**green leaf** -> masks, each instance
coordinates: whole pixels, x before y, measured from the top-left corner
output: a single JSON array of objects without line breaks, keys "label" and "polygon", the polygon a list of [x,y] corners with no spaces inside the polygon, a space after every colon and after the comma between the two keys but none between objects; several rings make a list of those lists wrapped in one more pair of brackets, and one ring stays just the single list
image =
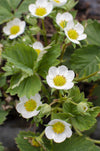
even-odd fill
[{"label": "green leaf", "polygon": [[87,33],[87,40],[89,44],[100,46],[100,23],[99,23],[96,21],[93,22],[87,25],[86,29],[85,30],[86,35]]},{"label": "green leaf", "polygon": [[67,11],[70,11],[78,2],[79,1],[72,0],[68,0],[66,4],[61,7]]},{"label": "green leaf", "polygon": [[[99,71],[99,64],[98,66],[99,62],[98,64],[99,61],[98,61],[100,58],[100,48],[97,46],[90,46],[89,44],[89,46],[77,49],[72,55],[71,58],[71,68],[80,75],[78,76],[81,77],[87,76],[94,73],[95,72]],[[100,79],[100,78],[99,74],[96,74],[96,75],[90,78],[89,77],[89,81],[94,80],[94,81],[98,79]]]},{"label": "green leaf", "polygon": [[42,59],[39,63],[38,71],[36,72],[40,73],[38,74],[45,78],[46,74],[47,76],[48,69],[52,66],[54,66],[58,64],[59,62],[57,59],[59,56],[61,52],[60,46],[58,45],[56,45],[52,47],[47,51],[46,55],[45,53]]},{"label": "green leaf", "polygon": [[12,89],[12,83],[9,89],[6,91],[8,92],[12,95],[18,94],[19,97],[21,97],[25,96],[29,98],[31,97],[29,96],[33,96],[41,90],[41,82],[38,76],[34,75],[33,76],[25,78],[19,85]]},{"label": "green leaf", "polygon": [[27,46],[24,44],[16,44],[16,45],[9,48],[8,47],[4,53],[3,51],[3,57],[7,59],[7,61],[11,63],[18,69],[22,70],[22,71],[27,73],[29,76],[33,75],[33,70],[34,64],[37,58],[37,54],[34,49],[29,46]]},{"label": "green leaf", "polygon": [[5,78],[4,74],[1,73],[0,76],[0,87],[3,87],[6,83],[6,76]]},{"label": "green leaf", "polygon": [[5,111],[0,109],[0,125],[3,124],[3,123],[6,119],[7,114],[8,116],[8,111]]},{"label": "green leaf", "polygon": [[21,4],[17,10],[17,13],[16,11],[15,16],[19,16],[24,13],[28,12],[29,3],[30,4],[34,4],[35,2],[35,0],[24,0]]},{"label": "green leaf", "polygon": [[20,132],[16,139],[16,141],[17,145],[20,150],[21,151],[26,151],[24,150],[29,151],[40,151],[40,147],[35,147],[31,145],[32,144],[27,141],[29,140],[24,138],[28,138],[33,137],[35,136],[33,132],[26,132],[22,131],[24,132]]},{"label": "green leaf", "polygon": [[52,120],[55,119],[59,119],[66,120],[68,117],[69,116],[65,113],[52,113]]},{"label": "green leaf", "polygon": [[76,86],[73,87],[73,88],[68,91],[68,96],[70,99],[71,97],[73,101],[77,103],[79,103],[83,101],[83,102],[88,100],[86,99],[83,92],[80,92],[80,89]]},{"label": "green leaf", "polygon": [[65,139],[67,140],[62,143],[58,143],[54,144],[53,151],[62,151],[64,148],[64,151],[100,151],[100,148],[95,145],[94,144],[94,143],[90,141],[85,139],[85,137],[83,137],[74,135],[69,139]]},{"label": "green leaf", "polygon": [[[13,18],[13,17],[12,13],[5,8],[1,6],[0,7],[0,24],[4,24],[3,23],[8,21],[9,20]],[[0,2],[0,4],[1,4],[1,3]]]},{"label": "green leaf", "polygon": [[0,142],[0,151],[4,151],[4,148]]},{"label": "green leaf", "polygon": [[100,107],[95,107],[94,109],[93,107],[89,113],[91,115],[81,115],[75,116],[75,117],[71,119],[72,123],[73,126],[81,131],[89,130],[96,122],[96,118],[97,116],[100,112]]}]

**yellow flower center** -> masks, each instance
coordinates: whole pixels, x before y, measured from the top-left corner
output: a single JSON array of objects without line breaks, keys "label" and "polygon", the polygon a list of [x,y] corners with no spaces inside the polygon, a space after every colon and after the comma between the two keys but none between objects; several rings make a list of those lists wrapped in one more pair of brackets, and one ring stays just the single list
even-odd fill
[{"label": "yellow flower center", "polygon": [[32,145],[36,147],[40,147],[40,144],[34,139],[36,138],[32,138]]},{"label": "yellow flower center", "polygon": [[47,12],[46,8],[40,7],[39,6],[36,10],[35,14],[38,16],[44,16]]},{"label": "yellow flower center", "polygon": [[35,50],[37,53],[39,55],[41,51],[40,49],[35,49]]},{"label": "yellow flower center", "polygon": [[65,125],[64,124],[60,122],[56,122],[53,126],[52,124],[53,131],[58,134],[59,134],[63,133],[65,129]]},{"label": "yellow flower center", "polygon": [[61,75],[56,75],[58,76],[54,77],[53,81],[56,86],[63,86],[66,82],[66,78],[65,77]]},{"label": "yellow flower center", "polygon": [[72,39],[76,40],[78,37],[79,36],[76,30],[72,29],[71,28],[68,32],[68,35],[70,39]]},{"label": "yellow flower center", "polygon": [[17,25],[15,25],[10,28],[10,33],[13,35],[17,34],[20,30],[20,27]]},{"label": "yellow flower center", "polygon": [[53,0],[57,3],[60,3],[60,1],[58,0]]},{"label": "yellow flower center", "polygon": [[67,27],[66,26],[66,22],[67,21],[63,20],[58,24],[63,28]]},{"label": "yellow flower center", "polygon": [[26,101],[24,105],[26,110],[30,112],[35,110],[37,106],[37,104],[35,100],[30,99],[29,101],[28,99],[27,103]]}]

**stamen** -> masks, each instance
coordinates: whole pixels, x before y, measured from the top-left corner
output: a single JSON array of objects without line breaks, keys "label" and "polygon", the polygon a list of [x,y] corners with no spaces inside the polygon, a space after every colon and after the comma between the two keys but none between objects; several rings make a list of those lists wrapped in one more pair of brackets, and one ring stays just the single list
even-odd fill
[{"label": "stamen", "polygon": [[58,134],[59,134],[63,133],[65,129],[65,125],[64,124],[60,122],[56,122],[53,126],[52,124],[53,131]]},{"label": "stamen", "polygon": [[66,26],[66,22],[67,21],[63,20],[58,24],[63,28],[67,27]]},{"label": "stamen", "polygon": [[68,32],[68,35],[70,39],[72,39],[76,40],[78,37],[79,36],[76,30],[72,29],[71,28]]},{"label": "stamen", "polygon": [[57,3],[60,3],[60,1],[58,0],[53,0]]},{"label": "stamen", "polygon": [[53,81],[56,86],[63,86],[66,82],[66,78],[65,77],[61,75],[56,75],[58,76],[54,77]]},{"label": "stamen", "polygon": [[28,100],[27,103],[26,101],[24,105],[26,110],[30,112],[35,110],[37,106],[37,105],[36,101],[31,99],[32,100]]},{"label": "stamen", "polygon": [[36,10],[35,14],[38,16],[44,16],[47,12],[46,8],[40,7],[39,6]]},{"label": "stamen", "polygon": [[20,30],[20,27],[16,25],[12,26],[10,29],[10,33],[13,35],[17,34]]}]

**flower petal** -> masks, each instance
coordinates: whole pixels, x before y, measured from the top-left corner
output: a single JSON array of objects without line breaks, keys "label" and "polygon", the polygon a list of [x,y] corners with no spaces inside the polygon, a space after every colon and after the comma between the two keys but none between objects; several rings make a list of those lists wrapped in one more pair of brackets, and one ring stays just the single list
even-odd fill
[{"label": "flower petal", "polygon": [[83,25],[82,25],[79,23],[77,23],[74,28],[79,34],[79,35],[83,33],[84,32],[84,28]]},{"label": "flower petal", "polygon": [[79,34],[78,40],[80,40],[78,41],[83,40],[87,38],[87,35],[86,34],[82,34],[80,36]]}]

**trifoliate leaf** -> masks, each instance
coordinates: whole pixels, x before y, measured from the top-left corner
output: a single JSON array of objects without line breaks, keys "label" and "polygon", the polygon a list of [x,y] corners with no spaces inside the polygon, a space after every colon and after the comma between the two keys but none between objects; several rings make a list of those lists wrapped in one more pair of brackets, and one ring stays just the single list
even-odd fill
[{"label": "trifoliate leaf", "polygon": [[62,143],[55,143],[53,147],[53,151],[57,151],[55,150],[59,151],[63,151],[61,150],[68,151],[100,151],[100,147],[99,147],[95,145],[94,144],[94,143],[88,140],[84,137],[73,135],[72,137],[68,139],[68,138]]},{"label": "trifoliate leaf", "polygon": [[47,76],[48,69],[52,66],[54,66],[58,64],[59,62],[57,59],[59,56],[61,52],[60,46],[58,45],[56,45],[52,47],[46,52],[48,53],[45,53],[41,61],[39,62],[38,71],[36,72],[40,73],[38,74],[45,78],[46,74]]},{"label": "trifoliate leaf", "polygon": [[11,86],[7,91],[8,92],[12,95],[18,94],[19,97],[21,97],[25,96],[29,98],[31,97],[29,96],[33,96],[41,90],[41,82],[38,76],[35,75],[28,77],[23,80],[19,85],[14,88],[12,88],[12,83]]},{"label": "trifoliate leaf", "polygon": [[87,35],[87,40],[89,44],[100,46],[100,23],[96,22],[98,21],[93,21],[93,22],[88,24],[85,30],[85,32]]},{"label": "trifoliate leaf", "polygon": [[7,116],[9,112],[7,111],[3,111],[5,110],[0,109],[0,125],[4,123],[3,122],[6,120],[6,116]]},{"label": "trifoliate leaf", "polygon": [[[81,77],[87,76],[96,72],[100,70],[99,67],[100,51],[100,47],[96,46],[90,46],[89,44],[89,46],[77,49],[72,55],[71,58],[71,67],[76,73],[77,71],[77,75],[78,73],[80,78]],[[95,74],[97,75],[91,77],[88,79],[89,81],[94,80],[94,81],[98,79],[100,79],[100,78],[99,74]]]},{"label": "trifoliate leaf", "polygon": [[8,47],[4,53],[3,51],[3,57],[7,59],[7,61],[13,64],[14,66],[12,67],[16,67],[18,69],[22,70],[22,71],[27,73],[29,76],[33,75],[33,70],[34,64],[37,58],[37,54],[34,49],[29,46],[27,46],[24,44],[17,44],[13,46],[9,48]]}]

